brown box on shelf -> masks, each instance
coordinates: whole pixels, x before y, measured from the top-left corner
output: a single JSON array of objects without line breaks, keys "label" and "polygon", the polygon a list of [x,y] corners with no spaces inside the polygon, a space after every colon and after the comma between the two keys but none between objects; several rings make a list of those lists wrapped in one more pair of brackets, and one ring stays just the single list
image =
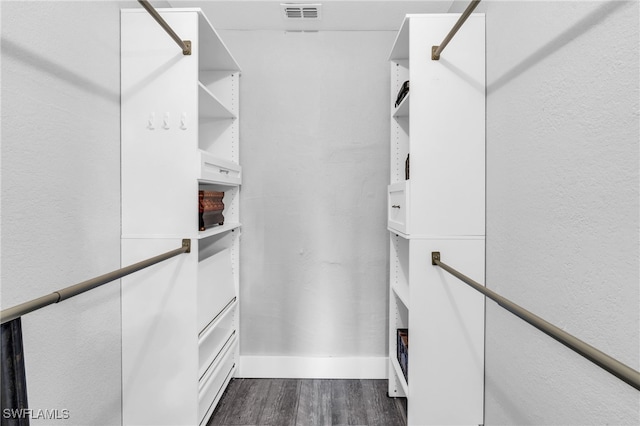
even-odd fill
[{"label": "brown box on shelf", "polygon": [[223,200],[224,192],[220,191],[213,191],[199,190],[199,230],[203,231],[215,225],[224,225],[224,218],[223,214],[224,206]]}]

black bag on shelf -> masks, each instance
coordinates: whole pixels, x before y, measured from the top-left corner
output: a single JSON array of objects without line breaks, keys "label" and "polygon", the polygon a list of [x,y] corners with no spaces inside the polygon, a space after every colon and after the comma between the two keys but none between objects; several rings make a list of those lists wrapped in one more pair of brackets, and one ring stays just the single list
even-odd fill
[{"label": "black bag on shelf", "polygon": [[406,96],[409,92],[409,79],[402,84],[402,85],[398,93],[397,98],[395,104],[396,109],[398,106]]}]

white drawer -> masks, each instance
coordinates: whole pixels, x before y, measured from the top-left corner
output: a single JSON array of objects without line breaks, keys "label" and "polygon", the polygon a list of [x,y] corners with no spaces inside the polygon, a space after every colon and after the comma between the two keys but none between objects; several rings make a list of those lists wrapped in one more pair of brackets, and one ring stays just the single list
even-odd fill
[{"label": "white drawer", "polygon": [[224,390],[224,385],[228,382],[232,370],[234,366],[234,352],[237,341],[234,337],[225,347],[219,357],[214,362],[214,364],[199,383],[198,408],[198,418],[200,424],[206,423],[206,418],[214,408],[214,404],[219,398]]},{"label": "white drawer", "polygon": [[198,267],[197,308],[198,332],[202,331],[224,308],[236,295],[233,274],[230,250],[225,249],[199,261]]},{"label": "white drawer", "polygon": [[410,191],[410,181],[403,181],[392,184],[388,186],[388,228],[404,234],[409,234],[409,223]]},{"label": "white drawer", "polygon": [[199,150],[199,160],[200,166],[198,179],[203,182],[220,183],[230,185],[241,185],[241,166],[232,162],[220,159],[210,154],[205,151]]},{"label": "white drawer", "polygon": [[225,344],[233,335],[235,330],[235,313],[237,304],[234,300],[205,330],[203,330],[199,337],[199,372],[198,377],[202,378],[207,369],[219,354]]}]

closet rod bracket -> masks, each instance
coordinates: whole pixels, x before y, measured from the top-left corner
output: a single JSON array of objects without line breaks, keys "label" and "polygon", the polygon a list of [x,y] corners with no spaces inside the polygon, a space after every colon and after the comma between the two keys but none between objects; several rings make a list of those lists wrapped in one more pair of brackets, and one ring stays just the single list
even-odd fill
[{"label": "closet rod bracket", "polygon": [[179,46],[182,49],[183,55],[191,55],[191,41],[187,40],[182,40],[169,25],[160,15],[154,7],[150,4],[148,0],[137,0],[144,8]]},{"label": "closet rod bracket", "polygon": [[440,55],[444,49],[462,26],[467,19],[479,4],[481,0],[472,0],[467,7],[453,27],[439,46],[433,46],[431,53],[431,60],[440,60]]},{"label": "closet rod bracket", "polygon": [[183,50],[183,55],[187,56],[190,55],[191,55],[191,41],[189,40],[183,40],[185,47]]}]

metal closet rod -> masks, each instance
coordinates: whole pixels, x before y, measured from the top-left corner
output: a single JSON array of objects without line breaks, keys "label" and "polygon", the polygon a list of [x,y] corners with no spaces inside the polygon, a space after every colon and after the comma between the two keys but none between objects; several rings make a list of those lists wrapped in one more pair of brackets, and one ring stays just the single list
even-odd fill
[{"label": "metal closet rod", "polygon": [[160,15],[150,3],[146,0],[137,0],[147,11],[159,24],[171,37],[178,45],[182,50],[184,55],[191,55],[191,41],[187,40],[182,40],[173,30],[168,24]]},{"label": "metal closet rod", "polygon": [[587,359],[633,387],[640,391],[640,372],[635,370],[597,349],[536,315],[507,299],[490,290],[444,263],[440,259],[440,252],[432,252],[432,264],[440,267],[487,297],[498,303],[503,308],[522,319],[544,333],[581,355]]},{"label": "metal closet rod", "polygon": [[440,60],[440,55],[444,49],[462,26],[467,19],[479,4],[481,0],[473,0],[467,7],[456,23],[439,46],[433,46],[431,60]]},{"label": "metal closet rod", "polygon": [[0,325],[51,304],[60,302],[130,274],[181,254],[186,253],[190,253],[191,243],[191,239],[183,239],[181,247],[134,264],[108,273],[86,281],[70,286],[52,293],[15,306],[1,311],[0,314]]}]

